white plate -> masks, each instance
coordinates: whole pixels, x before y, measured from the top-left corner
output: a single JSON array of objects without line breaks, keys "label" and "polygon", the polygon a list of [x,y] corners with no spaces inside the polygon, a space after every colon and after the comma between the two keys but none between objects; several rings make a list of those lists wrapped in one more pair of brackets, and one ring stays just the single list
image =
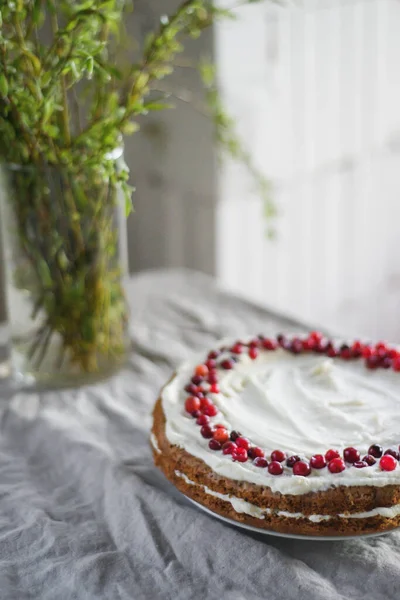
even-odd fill
[{"label": "white plate", "polygon": [[373,533],[344,536],[315,536],[295,534],[285,533],[281,533],[251,526],[222,516],[212,511],[194,500],[183,494],[187,500],[203,511],[214,517],[231,525],[261,534],[282,538],[303,540],[320,541],[340,541],[353,540],[361,538],[376,537],[397,531],[399,529],[395,529],[388,531]]}]

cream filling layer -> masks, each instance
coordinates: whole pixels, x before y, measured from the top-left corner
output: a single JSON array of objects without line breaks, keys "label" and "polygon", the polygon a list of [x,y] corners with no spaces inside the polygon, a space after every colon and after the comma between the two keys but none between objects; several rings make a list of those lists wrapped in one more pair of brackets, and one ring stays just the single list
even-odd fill
[{"label": "cream filling layer", "polygon": [[[259,519],[264,519],[266,515],[271,515],[297,519],[302,518],[306,518],[311,521],[316,523],[332,519],[334,516],[324,515],[305,515],[302,513],[291,513],[287,511],[283,511],[267,508],[261,508],[240,498],[216,492],[204,485],[200,485],[192,481],[182,472],[175,470],[175,475],[183,479],[187,484],[202,488],[205,493],[230,503],[237,513],[243,513]],[[371,517],[378,516],[389,518],[394,518],[400,514],[400,505],[395,505],[391,507],[382,507],[373,509],[370,511],[347,514],[343,513],[336,515],[337,517],[345,519],[351,518],[364,519]]]},{"label": "cream filling layer", "polygon": [[[345,361],[316,354],[293,355],[283,350],[272,352],[262,352],[254,362],[245,354],[241,354],[233,371],[219,371],[220,393],[211,395],[220,412],[210,421],[223,424],[231,430],[238,430],[267,451],[279,448],[283,451],[308,457],[332,448],[342,451],[347,446],[357,446],[363,457],[371,443],[380,443],[386,448],[397,448],[400,441],[400,374],[390,370],[368,371],[362,361]],[[209,449],[207,439],[202,438],[196,422],[183,410],[187,394],[184,389],[196,365],[203,362],[206,353],[202,353],[180,367],[172,381],[162,390],[162,403],[166,421],[166,436],[170,443],[179,447],[203,461],[220,476],[270,487],[273,492],[295,495],[321,491],[340,486],[385,486],[391,484],[400,485],[400,465],[392,472],[383,472],[378,464],[361,469],[349,468],[338,474],[331,474],[327,468],[313,471],[309,477],[296,477],[287,467],[281,476],[270,475],[266,469],[256,468],[250,460],[245,463],[233,462],[231,458]]]}]

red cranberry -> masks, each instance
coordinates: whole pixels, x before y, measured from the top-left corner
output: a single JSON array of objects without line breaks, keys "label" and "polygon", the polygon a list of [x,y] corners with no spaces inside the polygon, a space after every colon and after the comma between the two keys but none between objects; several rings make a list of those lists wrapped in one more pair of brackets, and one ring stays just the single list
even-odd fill
[{"label": "red cranberry", "polygon": [[396,451],[391,449],[387,449],[384,453],[384,455],[389,455],[393,457],[397,460],[399,460],[399,452]]},{"label": "red cranberry", "polygon": [[368,466],[371,466],[375,464],[376,463],[376,459],[372,456],[371,455],[367,455],[362,458],[363,462],[367,463]]},{"label": "red cranberry", "polygon": [[324,351],[328,357],[334,358],[334,357],[338,356],[338,352],[333,345],[332,342],[329,342],[326,346],[324,350]]},{"label": "red cranberry", "polygon": [[361,352],[362,357],[366,359],[372,356],[373,352],[373,349],[368,345],[364,345]]},{"label": "red cranberry", "polygon": [[276,349],[277,345],[275,341],[270,339],[264,339],[262,342],[262,347],[267,350],[269,350],[271,351]]},{"label": "red cranberry", "polygon": [[381,342],[376,343],[375,346],[376,351],[381,352],[387,353],[387,347],[386,343],[385,343],[381,341]]},{"label": "red cranberry", "polygon": [[392,365],[392,360],[387,356],[383,358],[381,362],[381,367],[384,369],[390,369]]},{"label": "red cranberry", "polygon": [[359,452],[356,448],[352,447],[347,447],[349,448],[345,448],[343,452],[343,456],[346,462],[353,463],[360,460],[360,454]]},{"label": "red cranberry", "polygon": [[325,453],[325,457],[328,463],[329,462],[336,458],[340,458],[340,455],[338,451],[330,449]]},{"label": "red cranberry", "polygon": [[316,342],[321,342],[323,336],[321,335],[323,334],[317,331],[312,331],[309,335],[309,339],[310,339]]},{"label": "red cranberry", "polygon": [[232,452],[232,459],[235,461],[242,462],[246,462],[248,458],[247,450],[245,448],[237,446]]},{"label": "red cranberry", "polygon": [[271,461],[282,462],[284,461],[286,457],[285,453],[280,450],[273,450],[275,451],[271,452]]},{"label": "red cranberry", "polygon": [[238,439],[237,438],[241,437],[241,433],[237,431],[232,431],[230,435],[230,439],[234,442]]},{"label": "red cranberry", "polygon": [[222,446],[221,447],[221,443],[214,439],[211,439],[209,442],[209,448],[212,450],[216,451],[221,450]]},{"label": "red cranberry", "polygon": [[368,450],[368,454],[371,455],[376,458],[380,458],[381,457],[383,453],[383,447],[377,444],[374,444],[370,446]]},{"label": "red cranberry", "polygon": [[374,355],[370,356],[366,359],[366,364],[367,368],[372,370],[378,368],[380,362],[380,358]]},{"label": "red cranberry", "polygon": [[209,372],[208,378],[207,378],[209,383],[212,385],[218,383],[218,372],[214,369]]},{"label": "red cranberry", "polygon": [[288,457],[286,461],[286,465],[291,468],[293,468],[293,465],[297,462],[301,460],[299,456],[297,455],[293,455],[289,457]]},{"label": "red cranberry", "polygon": [[199,410],[201,405],[201,403],[200,399],[194,396],[190,396],[186,399],[185,404],[185,408],[187,412],[192,413]]},{"label": "red cranberry", "polygon": [[229,370],[233,369],[234,365],[234,361],[231,359],[224,359],[220,364],[221,368],[226,369],[224,370]]},{"label": "red cranberry", "polygon": [[311,471],[311,469],[309,463],[301,460],[294,463],[293,468],[293,474],[297,476],[302,476],[304,477],[310,475]]},{"label": "red cranberry", "polygon": [[220,392],[220,389],[217,383],[213,383],[211,386],[209,391],[212,393],[217,394]]},{"label": "red cranberry", "polygon": [[268,472],[273,475],[279,475],[283,473],[283,468],[280,462],[276,461],[273,461],[269,463],[268,468]]},{"label": "red cranberry", "polygon": [[263,457],[257,457],[253,460],[253,464],[258,467],[262,468],[266,468],[268,465],[268,461]]},{"label": "red cranberry", "polygon": [[295,338],[291,341],[290,347],[290,351],[294,354],[299,354],[302,350],[303,348],[301,339]]},{"label": "red cranberry", "polygon": [[251,445],[249,440],[247,438],[243,437],[237,437],[235,441],[238,446],[243,448],[247,450],[249,449]]},{"label": "red cranberry", "polygon": [[209,398],[202,398],[200,401],[201,404],[200,409],[202,413],[210,417],[211,417],[215,416],[218,412],[217,408]]},{"label": "red cranberry", "polygon": [[194,385],[198,386],[202,383],[204,379],[203,377],[198,375],[194,375],[191,379],[191,381]]},{"label": "red cranberry", "polygon": [[380,464],[381,469],[385,471],[392,471],[396,469],[397,465],[397,461],[393,456],[389,455],[384,455],[380,460],[379,464]]},{"label": "red cranberry", "polygon": [[233,442],[229,441],[225,443],[224,443],[222,447],[222,451],[224,455],[231,454],[237,448],[236,444]]},{"label": "red cranberry", "polygon": [[249,348],[255,348],[260,347],[261,343],[260,339],[252,339],[248,344]]},{"label": "red cranberry", "polygon": [[317,469],[321,469],[325,467],[327,463],[326,460],[324,456],[320,454],[316,454],[311,457],[310,462],[311,467]]},{"label": "red cranberry", "polygon": [[200,414],[197,418],[196,423],[199,425],[203,426],[208,424],[210,419],[209,418],[208,416],[204,414]]},{"label": "red cranberry", "polygon": [[362,460],[360,461],[355,461],[353,464],[354,467],[359,468],[363,468],[368,466],[367,462],[366,462]]},{"label": "red cranberry", "polygon": [[232,346],[231,351],[232,353],[237,354],[241,354],[243,351],[243,344],[240,342],[238,342]]},{"label": "red cranberry", "polygon": [[340,458],[339,457],[332,459],[328,464],[328,468],[331,473],[339,473],[346,469],[344,461]]},{"label": "red cranberry", "polygon": [[258,458],[258,457],[263,458],[265,455],[264,451],[260,448],[255,446],[253,446],[248,449],[248,454],[249,458],[253,459]]},{"label": "red cranberry", "polygon": [[203,437],[207,439],[208,438],[212,438],[213,436],[214,430],[207,424],[202,426],[200,432]]},{"label": "red cranberry", "polygon": [[192,383],[188,384],[184,388],[186,392],[187,392],[191,395],[196,395],[200,392],[201,394],[201,388]]},{"label": "red cranberry", "polygon": [[302,347],[304,351],[308,351],[313,349],[316,344],[317,343],[308,338],[302,341]]},{"label": "red cranberry", "polygon": [[394,371],[399,372],[400,370],[400,357],[396,357],[398,358],[394,358],[392,362],[392,367]]},{"label": "red cranberry", "polygon": [[197,419],[202,413],[201,414],[200,410],[196,410],[190,413],[192,416],[192,417]]},{"label": "red cranberry", "polygon": [[399,351],[394,348],[388,349],[387,356],[392,359],[400,357],[399,356]]},{"label": "red cranberry", "polygon": [[217,358],[219,356],[220,352],[218,351],[211,351],[208,355],[208,359],[212,359],[213,360]]},{"label": "red cranberry", "polygon": [[352,358],[352,354],[349,346],[345,344],[343,344],[340,348],[340,357],[346,360]]},{"label": "red cranberry", "polygon": [[359,341],[357,340],[355,341],[354,341],[351,348],[353,356],[357,358],[361,356],[363,348],[363,344]]},{"label": "red cranberry", "polygon": [[250,347],[248,353],[249,357],[253,360],[257,358],[258,356],[258,349],[255,347]]},{"label": "red cranberry", "polygon": [[221,445],[228,441],[229,439],[229,434],[225,427],[218,427],[214,433],[213,438],[218,441]]},{"label": "red cranberry", "polygon": [[215,359],[208,359],[205,364],[209,371],[211,370],[215,370],[216,368],[216,363]]},{"label": "red cranberry", "polygon": [[277,334],[277,340],[278,344],[282,347],[285,346],[286,342],[287,342],[286,338],[283,334],[279,334],[278,336]]}]

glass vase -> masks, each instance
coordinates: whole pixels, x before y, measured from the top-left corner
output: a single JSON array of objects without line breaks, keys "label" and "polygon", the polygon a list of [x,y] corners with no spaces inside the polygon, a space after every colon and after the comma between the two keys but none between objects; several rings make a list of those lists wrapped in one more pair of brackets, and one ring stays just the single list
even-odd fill
[{"label": "glass vase", "polygon": [[93,381],[111,375],[125,362],[128,346],[128,310],[124,290],[124,280],[127,275],[127,250],[125,209],[122,205],[122,196],[115,175],[122,160],[122,151],[117,150],[110,158],[109,170],[102,172],[95,168],[81,171],[69,167],[40,164],[23,166],[15,165],[3,165],[0,172],[0,203],[5,265],[5,284],[9,326],[11,333],[11,366],[14,378],[23,384],[56,387],[72,386]]}]

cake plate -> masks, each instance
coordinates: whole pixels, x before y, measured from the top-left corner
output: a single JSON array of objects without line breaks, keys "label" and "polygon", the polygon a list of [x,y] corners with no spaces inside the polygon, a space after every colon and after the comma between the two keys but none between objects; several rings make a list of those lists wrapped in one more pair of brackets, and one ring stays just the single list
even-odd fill
[{"label": "cake plate", "polygon": [[204,512],[230,525],[257,533],[281,538],[314,541],[342,541],[353,540],[361,538],[377,537],[398,531],[399,528],[397,528],[387,531],[354,535],[328,536],[315,536],[295,534],[285,533],[281,533],[274,531],[255,527],[222,516],[212,511],[184,494],[183,494],[188,501]]}]

